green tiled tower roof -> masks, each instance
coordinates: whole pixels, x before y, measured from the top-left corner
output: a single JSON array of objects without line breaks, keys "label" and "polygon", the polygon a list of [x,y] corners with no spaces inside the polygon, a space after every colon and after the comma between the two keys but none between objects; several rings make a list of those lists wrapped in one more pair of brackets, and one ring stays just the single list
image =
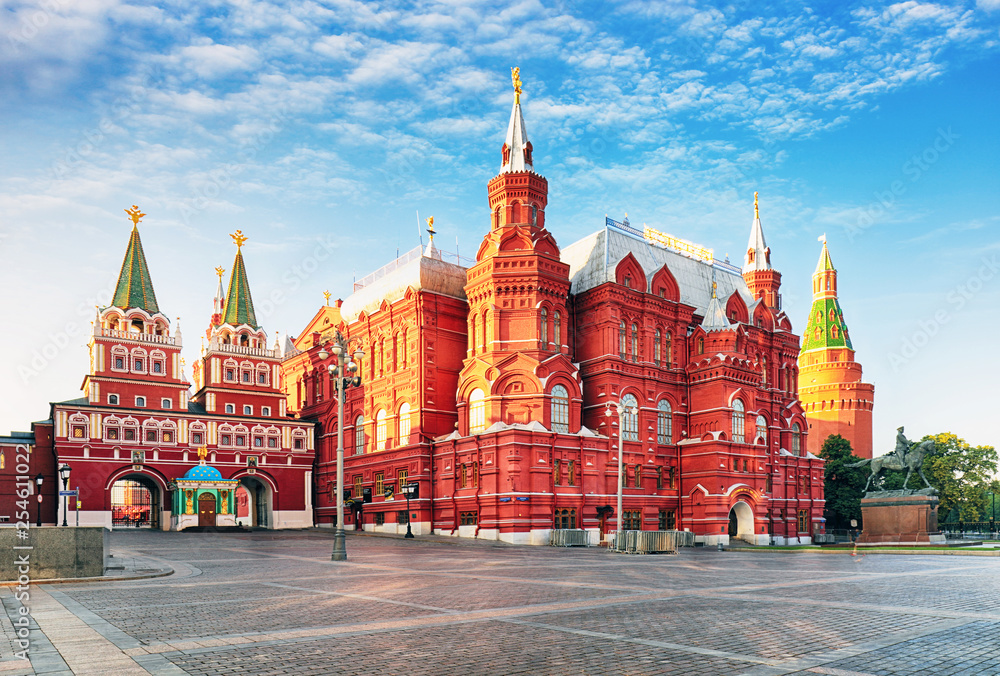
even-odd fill
[{"label": "green tiled tower roof", "polygon": [[120,272],[118,281],[111,305],[124,309],[140,308],[151,314],[159,313],[159,310],[143,250],[137,226],[139,219],[142,215],[137,207],[133,207],[133,211],[125,210],[133,219],[133,228]]},{"label": "green tiled tower roof", "polygon": [[815,300],[812,306],[806,328],[803,337],[802,351],[830,348],[845,348],[854,350],[838,299],[834,297]]},{"label": "green tiled tower roof", "polygon": [[813,350],[832,348],[844,348],[853,350],[848,328],[844,320],[843,313],[836,294],[836,272],[824,237],[824,244],[814,276],[815,287],[814,300],[803,335],[802,352]]},{"label": "green tiled tower roof", "polygon": [[245,323],[255,329],[260,328],[257,323],[251,293],[242,255],[241,246],[246,239],[238,229],[233,238],[237,242],[238,248],[231,275],[224,310],[222,323],[237,326]]}]

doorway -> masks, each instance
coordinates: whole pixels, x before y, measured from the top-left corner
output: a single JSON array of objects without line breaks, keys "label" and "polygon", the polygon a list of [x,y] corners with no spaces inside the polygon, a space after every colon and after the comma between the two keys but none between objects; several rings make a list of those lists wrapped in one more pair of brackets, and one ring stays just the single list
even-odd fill
[{"label": "doorway", "polygon": [[130,474],[115,482],[111,488],[112,528],[149,528],[158,529],[160,525],[160,490],[154,481],[148,477],[137,474]]},{"label": "doorway", "polygon": [[200,493],[198,500],[198,510],[199,518],[198,523],[199,527],[212,527],[216,526],[216,517],[217,501],[215,495],[209,492]]},{"label": "doorway", "polygon": [[746,502],[739,500],[733,506],[729,514],[729,521],[728,534],[730,538],[742,539],[753,545],[755,536],[753,513],[751,508]]},{"label": "doorway", "polygon": [[[240,485],[237,489],[237,516],[239,521],[251,527],[264,528],[270,528],[272,505],[271,497],[272,493],[270,487],[264,482],[254,477],[246,476],[240,478]],[[240,505],[241,494],[245,495],[245,503]]]}]

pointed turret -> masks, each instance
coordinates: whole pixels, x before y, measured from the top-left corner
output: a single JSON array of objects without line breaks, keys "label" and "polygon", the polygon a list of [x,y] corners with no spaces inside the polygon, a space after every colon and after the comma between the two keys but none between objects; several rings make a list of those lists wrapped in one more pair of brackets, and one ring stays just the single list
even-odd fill
[{"label": "pointed turret", "polygon": [[770,257],[770,250],[767,246],[759,217],[758,195],[755,191],[754,200],[754,217],[742,272],[745,274],[752,271],[771,270]]},{"label": "pointed turret", "polygon": [[210,331],[212,327],[222,324],[222,318],[225,306],[225,296],[223,288],[223,276],[226,270],[220,266],[215,268],[218,279],[217,291],[213,300],[213,313],[211,323]]},{"label": "pointed turret", "polygon": [[734,328],[732,324],[726,316],[725,309],[717,296],[717,285],[714,279],[714,269],[713,272],[712,296],[706,311],[704,319],[701,326],[706,332],[710,333],[716,331],[731,330]]},{"label": "pointed turret", "polygon": [[144,215],[134,204],[130,209],[125,210],[133,221],[133,228],[120,272],[115,292],[111,304],[121,309],[140,308],[150,314],[157,314],[159,310],[143,250],[137,226]]},{"label": "pointed turret", "polygon": [[770,307],[780,311],[780,296],[778,292],[780,288],[781,274],[772,268],[770,260],[770,250],[766,243],[759,216],[758,193],[754,193],[754,219],[751,227],[751,231],[742,271],[743,276],[754,299],[761,298]]},{"label": "pointed turret", "polygon": [[519,68],[515,66],[512,70],[512,79],[515,92],[515,96],[505,141],[502,151],[503,160],[501,169],[501,173],[528,171],[533,169],[531,153],[533,148],[527,137],[525,126],[520,104],[521,82],[519,75]]},{"label": "pointed turret", "polygon": [[255,329],[259,328],[256,319],[249,285],[242,255],[242,244],[247,240],[238,229],[232,236],[238,248],[225,301],[223,315],[223,323],[234,326],[247,325]]},{"label": "pointed turret", "polygon": [[816,455],[829,435],[839,434],[851,442],[854,453],[860,457],[872,458],[871,422],[874,394],[874,385],[862,382],[862,367],[855,359],[854,349],[838,298],[837,276],[824,235],[823,246],[813,278],[813,303],[803,335],[799,363],[800,370],[799,397],[811,426],[806,449]]}]

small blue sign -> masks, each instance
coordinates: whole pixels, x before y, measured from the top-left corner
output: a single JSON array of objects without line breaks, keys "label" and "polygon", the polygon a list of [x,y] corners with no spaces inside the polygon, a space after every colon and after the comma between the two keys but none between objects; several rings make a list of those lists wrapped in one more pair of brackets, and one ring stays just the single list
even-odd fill
[{"label": "small blue sign", "polygon": [[59,496],[77,496],[78,494],[78,490],[60,490],[59,492]]}]

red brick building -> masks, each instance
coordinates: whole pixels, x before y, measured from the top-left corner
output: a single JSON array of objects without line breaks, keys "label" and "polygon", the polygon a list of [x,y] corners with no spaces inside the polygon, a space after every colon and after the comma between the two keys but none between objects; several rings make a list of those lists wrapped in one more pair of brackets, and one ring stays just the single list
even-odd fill
[{"label": "red brick building", "polygon": [[[517,542],[546,543],[553,528],[585,528],[594,542],[615,526],[614,506],[618,487],[618,455],[622,453],[625,528],[686,529],[708,544],[739,537],[754,542],[807,542],[823,522],[822,463],[806,451],[807,423],[797,396],[799,341],[780,305],[780,274],[772,268],[759,217],[755,214],[743,270],[713,258],[711,251],[660,232],[606,219],[605,228],[561,249],[545,224],[548,184],[535,170],[518,96],[513,106],[498,175],[487,184],[491,217],[473,265],[448,262],[433,244],[410,252],[360,282],[340,308],[340,332],[367,354],[360,362],[361,387],[347,389],[345,408],[345,483],[358,498],[369,487],[374,498],[359,515],[365,527],[398,532],[409,519],[416,533],[430,532]],[[334,332],[315,329],[315,317],[287,371],[286,393],[304,419],[318,420],[316,520],[331,526],[335,515],[336,397],[328,370],[334,357],[319,358]],[[407,513],[399,496],[402,483],[418,482],[420,494]],[[635,415],[608,415],[616,401],[636,407]]]},{"label": "red brick building", "polygon": [[[191,526],[249,525],[277,528],[312,526],[311,486],[314,455],[313,424],[287,418],[280,369],[281,351],[267,348],[265,331],[257,324],[241,249],[242,233],[234,235],[238,248],[228,288],[223,294],[221,268],[213,315],[207,332],[208,346],[194,368],[195,394],[191,397],[181,358],[182,339],[179,325],[171,333],[169,320],[157,303],[137,226],[142,213],[132,207],[133,228],[111,305],[97,310],[90,342],[90,365],[83,382],[84,398],[51,404],[51,420],[35,425],[35,453],[50,469],[67,464],[71,467],[70,488],[80,488],[79,525],[181,529]],[[55,478],[48,476],[43,490],[55,491]],[[239,520],[237,504],[245,505],[245,515]],[[71,506],[70,521],[75,524],[77,515]]]}]

